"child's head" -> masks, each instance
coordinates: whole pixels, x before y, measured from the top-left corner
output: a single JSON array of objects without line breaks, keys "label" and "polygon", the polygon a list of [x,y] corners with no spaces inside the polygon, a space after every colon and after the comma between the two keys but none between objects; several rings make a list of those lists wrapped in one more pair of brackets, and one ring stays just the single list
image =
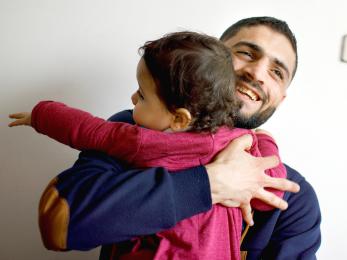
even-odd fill
[{"label": "child's head", "polygon": [[214,131],[219,127],[224,125],[232,127],[234,111],[240,107],[234,95],[235,87],[235,80],[230,51],[216,38],[192,32],[177,32],[165,36],[157,40],[148,42],[140,48],[142,56],[137,69],[137,77],[140,89],[131,97],[135,106],[134,111],[134,119],[138,124],[152,129],[163,130],[170,128],[174,131],[188,130],[193,131]]}]

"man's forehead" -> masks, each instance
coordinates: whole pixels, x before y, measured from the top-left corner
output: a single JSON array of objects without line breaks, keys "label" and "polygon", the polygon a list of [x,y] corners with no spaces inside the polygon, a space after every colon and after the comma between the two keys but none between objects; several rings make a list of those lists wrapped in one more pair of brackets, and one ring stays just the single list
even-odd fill
[{"label": "man's forehead", "polygon": [[242,42],[247,42],[253,44],[257,46],[264,51],[265,55],[282,62],[286,65],[291,73],[292,74],[294,70],[295,66],[295,62],[296,56],[292,46],[290,42],[287,37],[280,33],[266,26],[262,25],[258,25],[254,26],[246,27],[243,28],[233,36],[224,42],[227,47],[231,49],[235,46]]}]

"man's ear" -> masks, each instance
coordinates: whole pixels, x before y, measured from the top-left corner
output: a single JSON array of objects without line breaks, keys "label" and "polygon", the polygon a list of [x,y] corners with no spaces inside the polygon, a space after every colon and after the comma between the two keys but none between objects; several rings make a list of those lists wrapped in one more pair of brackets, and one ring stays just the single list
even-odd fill
[{"label": "man's ear", "polygon": [[284,93],[279,104],[280,105],[281,105],[283,101],[284,101],[287,96],[286,92],[285,95]]},{"label": "man's ear", "polygon": [[171,120],[170,127],[174,132],[184,131],[188,129],[192,120],[191,114],[190,113],[187,109],[183,108],[177,108],[173,114],[173,119]]}]

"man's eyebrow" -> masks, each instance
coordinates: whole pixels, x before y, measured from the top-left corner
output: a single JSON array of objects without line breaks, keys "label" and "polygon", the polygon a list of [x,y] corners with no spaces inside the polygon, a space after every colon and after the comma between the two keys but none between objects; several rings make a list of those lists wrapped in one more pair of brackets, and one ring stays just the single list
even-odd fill
[{"label": "man's eyebrow", "polygon": [[[248,47],[253,50],[262,54],[264,53],[263,47],[262,49],[259,45],[258,45],[251,42],[245,41],[241,41],[232,46],[235,47],[240,47],[244,46]],[[290,75],[289,70],[285,63],[276,58],[273,58],[273,62],[278,66],[282,68],[286,73],[289,79]]]},{"label": "man's eyebrow", "polygon": [[241,47],[245,46],[250,48],[254,50],[255,51],[262,53],[264,52],[262,48],[258,45],[251,42],[245,41],[241,41],[232,46],[235,47]]}]

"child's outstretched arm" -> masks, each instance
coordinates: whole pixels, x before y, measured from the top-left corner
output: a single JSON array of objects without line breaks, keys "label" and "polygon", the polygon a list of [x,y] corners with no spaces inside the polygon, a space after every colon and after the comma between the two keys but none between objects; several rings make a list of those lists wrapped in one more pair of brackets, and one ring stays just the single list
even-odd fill
[{"label": "child's outstretched arm", "polygon": [[61,143],[68,145],[73,148],[80,150],[96,150],[105,152],[119,159],[130,162],[136,154],[139,145],[141,141],[141,132],[140,128],[126,123],[110,122],[92,115],[84,111],[67,106],[63,103],[48,101],[42,101],[35,106],[31,112],[22,112],[9,115],[9,117],[16,120],[9,124],[10,127],[24,125],[32,126],[38,132],[46,135]]},{"label": "child's outstretched arm", "polygon": [[8,124],[9,127],[18,126],[24,125],[31,126],[31,112],[19,112],[21,113],[17,113],[11,114],[10,113],[9,118],[13,119],[17,119],[16,120]]}]

